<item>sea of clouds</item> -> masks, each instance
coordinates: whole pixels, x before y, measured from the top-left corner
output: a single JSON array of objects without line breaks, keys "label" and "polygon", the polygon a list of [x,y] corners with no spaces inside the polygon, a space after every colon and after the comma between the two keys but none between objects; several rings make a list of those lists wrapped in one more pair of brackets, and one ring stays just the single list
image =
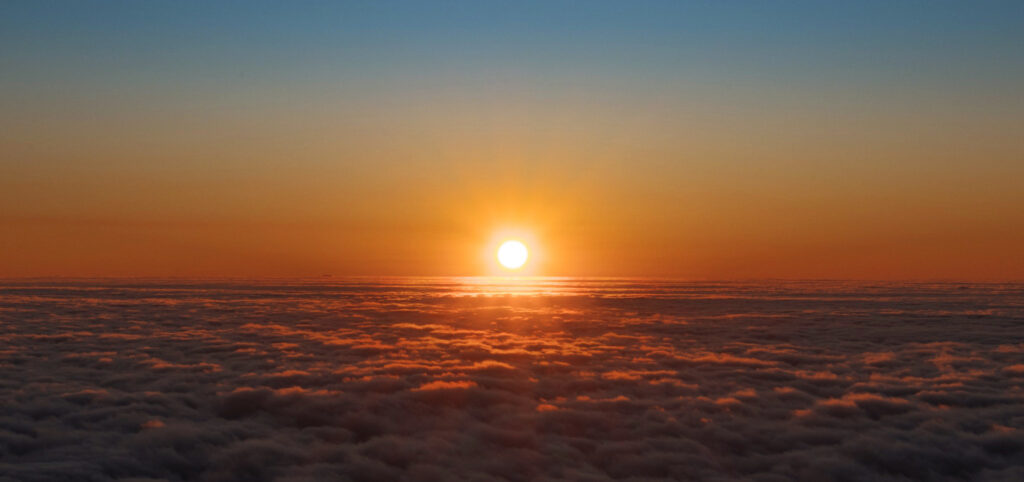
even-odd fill
[{"label": "sea of clouds", "polygon": [[419,279],[315,281],[311,282],[23,281],[0,282],[0,481],[164,481],[721,480],[949,480],[1024,481],[1024,284],[690,283],[630,281]]}]

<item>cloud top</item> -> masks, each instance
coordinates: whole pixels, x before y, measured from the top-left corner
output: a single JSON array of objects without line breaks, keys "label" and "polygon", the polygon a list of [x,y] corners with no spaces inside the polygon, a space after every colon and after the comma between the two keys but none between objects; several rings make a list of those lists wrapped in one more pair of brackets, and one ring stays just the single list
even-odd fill
[{"label": "cloud top", "polygon": [[1022,480],[1024,470],[1024,287],[1015,285],[796,283],[752,284],[621,281],[544,281],[530,287],[425,280],[370,283],[8,282],[0,286],[0,480],[37,481],[66,480],[284,480]]}]

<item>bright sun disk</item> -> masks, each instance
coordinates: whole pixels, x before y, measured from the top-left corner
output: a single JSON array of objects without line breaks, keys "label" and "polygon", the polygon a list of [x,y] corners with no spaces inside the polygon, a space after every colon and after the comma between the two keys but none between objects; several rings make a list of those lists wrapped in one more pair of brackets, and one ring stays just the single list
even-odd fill
[{"label": "bright sun disk", "polygon": [[514,240],[510,240],[502,243],[497,252],[497,257],[500,264],[509,269],[516,269],[521,267],[526,261],[528,257],[528,251],[526,247],[522,242]]}]

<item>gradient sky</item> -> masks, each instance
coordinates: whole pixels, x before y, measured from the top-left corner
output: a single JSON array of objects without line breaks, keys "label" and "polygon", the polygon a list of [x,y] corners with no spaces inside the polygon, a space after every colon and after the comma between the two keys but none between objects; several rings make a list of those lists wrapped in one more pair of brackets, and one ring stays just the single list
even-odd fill
[{"label": "gradient sky", "polygon": [[730,278],[1023,279],[1024,260],[1024,2],[641,2],[4,2],[0,3],[0,276],[210,276],[465,275],[490,273],[494,240],[510,234],[532,240],[534,274]]}]

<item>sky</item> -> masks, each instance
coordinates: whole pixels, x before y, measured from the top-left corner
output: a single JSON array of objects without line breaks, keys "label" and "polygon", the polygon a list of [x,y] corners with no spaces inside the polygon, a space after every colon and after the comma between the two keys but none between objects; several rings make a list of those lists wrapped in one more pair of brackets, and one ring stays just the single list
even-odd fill
[{"label": "sky", "polygon": [[470,275],[497,273],[492,250],[505,237],[524,238],[532,252],[527,274],[566,276],[644,276],[706,279],[803,278],[1024,280],[1024,94],[1024,5],[1020,2],[652,2],[170,2],[6,2],[0,3],[0,277],[99,276],[175,276]]}]

